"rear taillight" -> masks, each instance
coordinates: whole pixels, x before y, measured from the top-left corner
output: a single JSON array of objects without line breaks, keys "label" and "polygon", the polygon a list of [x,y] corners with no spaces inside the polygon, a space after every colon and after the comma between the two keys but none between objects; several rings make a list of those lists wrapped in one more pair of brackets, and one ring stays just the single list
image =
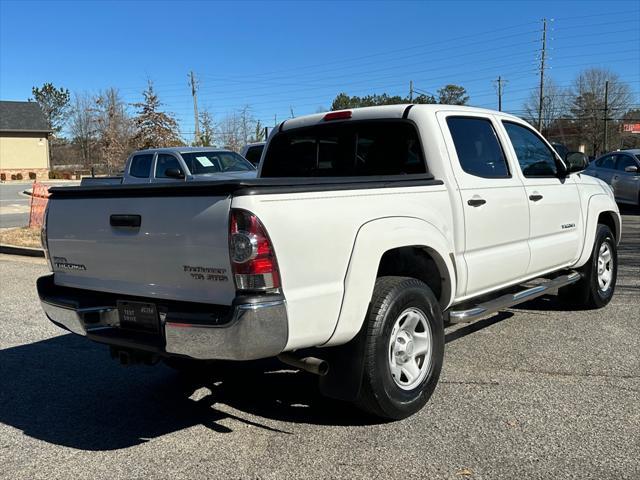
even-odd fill
[{"label": "rear taillight", "polygon": [[229,239],[230,247],[231,264],[237,290],[254,291],[275,291],[280,289],[280,278],[274,249],[264,227],[258,218],[247,210],[233,209],[231,213],[230,224],[230,235]]}]

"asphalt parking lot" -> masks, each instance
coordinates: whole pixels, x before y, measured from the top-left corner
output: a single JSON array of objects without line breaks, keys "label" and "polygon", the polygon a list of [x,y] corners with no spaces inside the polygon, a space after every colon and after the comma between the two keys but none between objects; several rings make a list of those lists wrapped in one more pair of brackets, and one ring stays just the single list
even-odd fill
[{"label": "asphalt parking lot", "polygon": [[187,380],[163,366],[123,368],[110,359],[107,348],[66,333],[48,323],[39,306],[34,287],[35,278],[48,271],[42,261],[0,255],[0,478],[386,478],[514,479],[523,478],[636,479],[640,477],[640,215],[635,211],[624,214],[617,293],[609,307],[598,311],[567,311],[550,295],[473,324],[448,328],[445,365],[439,386],[427,407],[414,417],[396,423],[375,423],[348,405],[321,398],[310,375],[288,371],[272,371],[270,363],[258,372],[240,372],[226,379]]}]

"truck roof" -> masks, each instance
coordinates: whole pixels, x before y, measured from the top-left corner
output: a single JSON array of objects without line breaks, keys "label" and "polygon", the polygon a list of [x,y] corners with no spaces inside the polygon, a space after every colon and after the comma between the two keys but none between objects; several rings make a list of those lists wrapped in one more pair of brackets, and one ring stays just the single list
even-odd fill
[{"label": "truck roof", "polygon": [[139,150],[135,151],[132,155],[143,153],[177,153],[206,152],[231,152],[231,150],[223,148],[209,147],[191,147],[184,146],[180,147],[170,147],[158,148]]},{"label": "truck roof", "polygon": [[286,120],[280,124],[280,129],[285,130],[313,125],[323,121],[324,116],[330,113],[345,111],[352,111],[351,119],[365,120],[369,119],[392,118],[403,118],[404,114],[408,107],[434,113],[441,111],[458,111],[461,113],[471,113],[498,114],[504,117],[509,117],[515,119],[519,117],[493,110],[467,106],[439,104],[399,104],[395,105],[390,105],[365,107],[325,112],[302,116],[295,118]]}]

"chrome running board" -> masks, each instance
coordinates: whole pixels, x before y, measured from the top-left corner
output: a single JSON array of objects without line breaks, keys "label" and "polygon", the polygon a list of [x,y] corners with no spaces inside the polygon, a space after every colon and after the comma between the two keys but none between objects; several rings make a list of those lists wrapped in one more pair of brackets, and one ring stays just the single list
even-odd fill
[{"label": "chrome running board", "polygon": [[471,308],[464,310],[454,310],[450,311],[450,323],[469,323],[492,314],[496,312],[530,300],[576,282],[581,279],[581,274],[575,271],[564,275],[561,275],[540,285],[526,289],[516,293],[503,295],[479,304]]}]

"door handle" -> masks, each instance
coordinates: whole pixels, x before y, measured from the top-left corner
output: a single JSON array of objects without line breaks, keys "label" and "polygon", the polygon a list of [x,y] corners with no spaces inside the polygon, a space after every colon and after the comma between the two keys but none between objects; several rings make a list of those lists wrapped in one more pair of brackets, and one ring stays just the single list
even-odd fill
[{"label": "door handle", "polygon": [[486,200],[485,200],[481,198],[470,198],[467,203],[471,206],[476,207],[486,204]]},{"label": "door handle", "polygon": [[110,216],[110,225],[113,227],[126,227],[139,228],[141,225],[141,215],[130,215],[126,214],[122,215],[114,214]]},{"label": "door handle", "polygon": [[533,194],[529,196],[529,198],[530,200],[536,202],[542,199],[543,199],[543,195],[539,194]]}]

